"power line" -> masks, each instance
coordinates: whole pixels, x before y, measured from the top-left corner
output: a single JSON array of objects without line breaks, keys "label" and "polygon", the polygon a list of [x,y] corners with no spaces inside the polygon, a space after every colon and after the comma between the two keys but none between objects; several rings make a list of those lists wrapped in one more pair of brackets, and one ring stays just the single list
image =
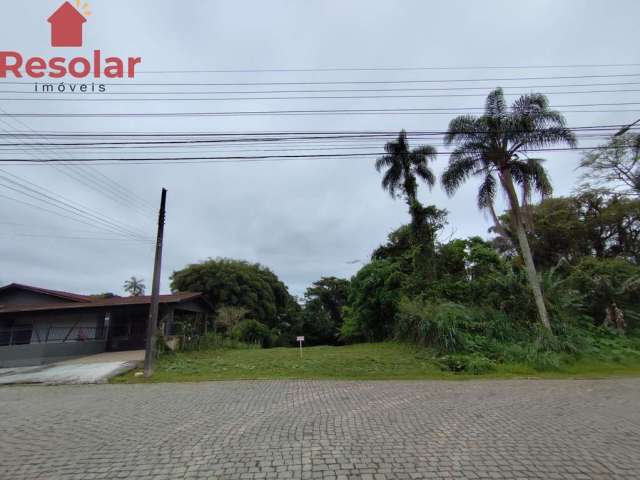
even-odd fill
[{"label": "power line", "polygon": [[377,71],[429,71],[452,70],[493,70],[530,69],[556,69],[579,68],[609,68],[638,67],[640,64],[634,63],[622,63],[620,64],[580,64],[548,65],[528,65],[506,66],[396,66],[376,67],[372,66],[350,67],[304,67],[282,68],[240,69],[211,69],[191,70],[187,69],[179,70],[143,70],[136,73],[142,74],[163,74],[186,73],[278,73],[331,72],[353,72],[360,71],[364,72]]},{"label": "power line", "polygon": [[145,234],[134,230],[116,221],[105,215],[82,206],[52,191],[4,170],[0,169],[0,179],[11,184],[4,183],[0,183],[0,185],[11,190],[67,212],[73,215],[80,216],[93,223],[97,226],[101,226],[120,234],[133,238],[140,239],[145,238]]},{"label": "power line", "polygon": [[[183,131],[179,132],[171,131],[82,131],[75,130],[71,132],[55,131],[32,131],[28,132],[20,131],[9,132],[5,134],[0,134],[0,137],[8,135],[23,138],[29,138],[33,136],[52,138],[68,138],[72,137],[85,138],[95,138],[134,137],[138,138],[153,137],[198,137],[209,138],[230,137],[234,138],[243,136],[252,138],[261,136],[265,139],[278,138],[291,135],[291,139],[346,138],[383,137],[393,135],[397,136],[398,129],[391,130],[319,130],[235,131],[217,132],[205,131]],[[625,123],[618,123],[614,124],[590,125],[570,127],[566,129],[576,132],[587,132],[616,130],[628,124]],[[437,136],[446,134],[448,130],[406,130],[410,136],[426,136],[433,135]],[[299,135],[305,137],[294,137]]]},{"label": "power line", "polygon": [[[87,162],[91,163],[100,162],[113,162],[109,164],[149,164],[156,163],[160,164],[179,163],[226,163],[230,162],[237,163],[248,163],[252,161],[282,161],[308,159],[327,159],[350,158],[377,156],[387,154],[381,151],[362,153],[322,154],[276,155],[230,156],[173,157],[153,158],[89,158],[74,160],[74,162]],[[609,148],[604,146],[591,147],[555,148],[526,149],[519,151],[524,153],[535,152],[587,151],[604,149]],[[68,161],[51,159],[47,160],[12,159],[10,160],[0,160],[0,162],[14,163],[19,162],[23,162],[23,164],[45,164],[60,161]],[[439,152],[435,155],[450,155],[452,152]]]},{"label": "power line", "polygon": [[[623,74],[589,75],[555,76],[515,77],[480,78],[466,79],[438,79],[384,80],[369,80],[317,81],[275,82],[167,82],[147,83],[137,82],[133,83],[117,82],[101,82],[96,78],[95,83],[112,86],[124,86],[128,85],[143,86],[260,86],[291,85],[342,85],[409,84],[452,83],[487,82],[542,80],[594,79],[595,78],[623,78],[640,77],[640,73],[625,73]],[[33,82],[0,81],[0,85],[33,85]]]},{"label": "power line", "polygon": [[14,232],[7,234],[0,234],[1,236],[15,237],[38,238],[54,239],[75,240],[84,240],[107,241],[127,242],[146,243],[151,243],[140,240],[125,238],[119,238],[97,237],[90,236],[86,237],[80,236],[81,237],[71,236],[61,236],[47,235],[29,234],[18,232]]},{"label": "power line", "polygon": [[[386,115],[411,114],[454,115],[462,113],[482,113],[484,108],[462,108],[448,107],[446,108],[398,108],[376,109],[328,109],[306,110],[267,110],[245,111],[199,112],[134,112],[124,113],[120,112],[104,113],[36,113],[0,114],[0,117],[7,116],[22,118],[144,118],[167,117],[220,117],[243,116],[282,116],[367,115],[371,114]],[[640,105],[640,102],[622,102],[618,103],[583,104],[567,105],[558,105],[551,108],[570,108],[575,107],[580,108],[602,106],[625,106]],[[637,113],[639,110],[617,110],[565,110],[564,113],[618,113],[622,112]]]},{"label": "power line", "polygon": [[[77,216],[70,216],[65,214],[58,211],[49,209],[40,205],[34,204],[26,201],[2,194],[0,194],[0,198],[2,198],[24,205],[31,207],[37,210],[45,212],[83,224],[94,228],[98,228],[104,231],[105,229],[98,226],[90,222],[83,219],[83,217]],[[148,243],[148,240],[136,239],[131,238],[133,240]],[[108,233],[114,233],[109,230],[106,230]]]},{"label": "power line", "polygon": [[[283,96],[261,97],[199,97],[177,98],[97,98],[90,97],[76,98],[45,98],[41,97],[33,98],[2,98],[1,101],[39,102],[43,101],[48,102],[156,102],[215,101],[266,101],[277,100],[322,100],[379,99],[398,99],[405,98],[409,99],[428,98],[456,98],[485,97],[485,94],[414,94],[412,95],[350,95],[328,96]],[[545,95],[564,95],[606,93],[627,93],[640,92],[640,89],[625,89],[621,90],[598,90],[582,91],[536,92]],[[525,93],[505,93],[505,96],[519,96]],[[176,92],[182,94],[187,94],[187,92]]]},{"label": "power line", "polygon": [[[63,168],[65,165],[57,169],[64,174],[88,187],[86,180],[91,184],[90,188],[95,188],[106,196],[117,202],[120,202],[129,208],[141,213],[144,218],[149,218],[149,213],[153,211],[149,203],[145,207],[145,200],[125,188],[102,173],[90,167],[68,170]],[[8,116],[15,122],[30,130],[37,136],[40,135],[23,122],[17,119],[13,119],[11,115],[0,107],[0,112]],[[41,146],[39,143],[29,143],[28,148],[34,149]],[[10,126],[5,120],[0,119],[0,122]],[[150,209],[145,213],[140,207]],[[115,190],[120,191],[119,195]]]},{"label": "power line", "polygon": [[[92,175],[92,166],[81,166],[81,168],[70,168],[70,163],[62,162],[53,167],[68,177],[92,189],[95,189],[109,198],[117,202],[121,202],[126,206],[133,209],[138,212],[136,205],[129,202],[125,202],[122,198],[113,191],[95,175]],[[40,144],[26,143],[24,146],[34,151],[34,153],[29,153],[26,148],[20,148],[21,151],[30,156],[34,155],[40,158],[48,158],[40,154],[37,149],[32,148],[34,145],[40,147]],[[49,150],[58,154],[56,149],[50,148]],[[0,119],[3,123],[7,123]]]},{"label": "power line", "polygon": [[[70,143],[47,143],[53,150],[57,147],[63,147],[67,150],[103,150],[136,149],[143,150],[161,147],[186,147],[202,149],[224,149],[230,146],[249,144],[272,143],[271,141],[260,141],[256,142],[251,139],[215,140],[193,140],[143,141],[78,142]],[[339,140],[332,145],[324,143],[317,144],[316,140],[308,141],[301,141],[304,139],[286,138],[277,139],[282,143],[286,143],[284,147],[277,147],[268,151],[277,151],[296,150],[295,146],[302,146],[306,147],[313,146],[317,148],[346,149],[368,146],[374,142],[378,143],[382,140],[394,138],[397,133],[381,137],[325,138],[325,140]],[[590,139],[599,139],[608,138],[609,134],[578,133],[575,134],[577,138]],[[6,143],[0,145],[0,153],[16,152],[16,150],[8,147],[30,145],[26,143]],[[359,140],[366,143],[355,144],[351,143],[345,143],[344,140]],[[413,138],[423,139],[421,137],[413,136]]]},{"label": "power line", "polygon": [[[613,63],[609,64],[562,64],[540,65],[519,65],[501,66],[497,65],[487,66],[338,66],[316,67],[287,67],[220,69],[173,69],[151,70],[136,70],[136,74],[150,75],[155,74],[203,74],[214,73],[218,74],[225,73],[303,73],[326,72],[357,72],[400,71],[439,71],[472,70],[509,70],[532,69],[565,69],[588,68],[619,68],[640,67],[638,63]],[[24,73],[24,68],[18,70]]]},{"label": "power line", "polygon": [[[234,94],[280,94],[303,93],[355,93],[414,92],[437,91],[458,91],[481,90],[486,93],[487,86],[430,87],[372,88],[322,89],[303,89],[233,90],[199,91],[190,92],[180,91],[162,91],[106,92],[90,92],[82,93],[66,91],[45,92],[41,91],[34,92],[32,84],[21,84],[29,87],[29,91],[0,91],[4,94],[28,94],[37,93],[42,94],[53,93],[57,95],[76,96],[140,95],[150,95],[154,94],[163,95],[178,94],[191,95],[204,94],[211,95]],[[526,85],[502,86],[503,90],[517,89],[533,89],[537,90],[551,88],[582,88],[624,86],[638,86],[640,82],[613,82],[599,83],[557,84],[553,85]],[[131,87],[139,86],[139,84],[118,84],[118,86]]]}]

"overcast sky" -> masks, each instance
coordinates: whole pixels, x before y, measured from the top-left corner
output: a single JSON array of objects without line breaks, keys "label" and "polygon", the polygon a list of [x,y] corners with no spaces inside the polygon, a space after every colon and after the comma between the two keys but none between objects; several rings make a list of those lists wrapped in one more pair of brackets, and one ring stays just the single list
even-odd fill
[{"label": "overcast sky", "polygon": [[[108,55],[143,57],[141,71],[351,67],[443,67],[612,64],[640,64],[637,33],[640,10],[639,1],[445,1],[257,1],[90,0],[92,15],[85,26],[85,48],[56,50],[49,46],[50,32],[46,19],[61,4],[61,0],[39,0],[35,2],[3,2],[0,50],[16,50],[25,55],[88,55],[96,48]],[[258,262],[274,270],[297,296],[321,276],[351,277],[360,266],[354,260],[366,261],[388,233],[409,220],[405,204],[382,191],[373,156],[322,160],[210,165],[130,165],[89,167],[155,205],[164,186],[169,191],[162,291],[168,291],[170,272],[209,257],[228,257]],[[98,230],[0,196],[0,283],[17,282],[83,293],[122,292],[122,282],[133,274],[151,284],[153,245],[111,240],[80,239],[105,235]],[[0,108],[9,113],[164,112],[205,112],[239,110],[435,108],[482,108],[484,95],[494,86],[530,86],[579,83],[630,83],[624,86],[598,86],[591,89],[632,90],[628,92],[548,95],[552,105],[640,102],[638,77],[605,77],[580,80],[485,81],[473,97],[191,102],[93,102],[12,101],[7,98],[36,98],[31,95],[0,94]],[[20,118],[3,118],[3,131],[114,132],[219,132],[358,130],[445,130],[451,115],[378,115],[254,116],[185,118],[86,119]],[[640,67],[546,69],[209,73],[140,74],[134,82],[275,82],[469,79],[628,74],[640,72]],[[72,167],[34,166],[0,166],[4,170],[154,236],[154,213],[144,216],[79,181]],[[476,182],[472,181],[450,199],[438,187],[431,193],[421,186],[420,200],[449,210],[449,224],[442,238],[487,235],[488,221],[475,207]],[[584,108],[628,112],[566,113],[570,127],[630,123],[640,116],[640,105]],[[549,153],[547,166],[557,195],[570,193],[576,183],[577,152]],[[0,195],[33,201],[0,185]],[[439,174],[447,163],[442,156],[433,167]],[[34,158],[52,157],[49,151],[35,151]],[[30,87],[0,85],[4,91]]]}]

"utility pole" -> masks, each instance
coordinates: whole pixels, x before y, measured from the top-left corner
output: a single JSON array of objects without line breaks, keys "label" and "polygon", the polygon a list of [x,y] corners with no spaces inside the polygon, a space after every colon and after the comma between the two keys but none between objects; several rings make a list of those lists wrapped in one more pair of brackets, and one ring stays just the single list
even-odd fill
[{"label": "utility pole", "polygon": [[158,221],[158,227],[156,247],[153,280],[151,302],[147,328],[146,345],[144,367],[144,376],[147,378],[153,374],[155,368],[156,354],[156,335],[159,307],[159,298],[162,255],[163,241],[166,207],[166,201],[167,189],[162,189],[161,203]]}]

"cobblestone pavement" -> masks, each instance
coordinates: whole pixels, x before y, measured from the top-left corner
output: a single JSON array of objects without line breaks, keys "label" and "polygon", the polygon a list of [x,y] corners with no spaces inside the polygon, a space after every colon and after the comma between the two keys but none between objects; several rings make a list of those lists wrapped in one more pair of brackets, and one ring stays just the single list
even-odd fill
[{"label": "cobblestone pavement", "polygon": [[456,479],[640,479],[640,378],[591,381],[368,382],[291,381],[145,385],[66,386],[54,387],[10,387],[0,389],[0,478],[15,480],[56,479],[268,479],[408,479],[431,478]]}]

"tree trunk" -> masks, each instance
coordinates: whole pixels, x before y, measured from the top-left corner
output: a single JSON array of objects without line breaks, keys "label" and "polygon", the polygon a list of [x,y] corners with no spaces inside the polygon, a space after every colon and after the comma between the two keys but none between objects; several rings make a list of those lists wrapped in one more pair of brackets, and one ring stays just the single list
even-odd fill
[{"label": "tree trunk", "polygon": [[534,298],[538,312],[539,320],[548,331],[551,332],[551,327],[540,283],[533,259],[521,213],[518,197],[509,171],[500,175],[501,182],[506,191],[510,204],[513,220],[513,226],[520,248],[521,254],[525,263],[525,269]]}]

